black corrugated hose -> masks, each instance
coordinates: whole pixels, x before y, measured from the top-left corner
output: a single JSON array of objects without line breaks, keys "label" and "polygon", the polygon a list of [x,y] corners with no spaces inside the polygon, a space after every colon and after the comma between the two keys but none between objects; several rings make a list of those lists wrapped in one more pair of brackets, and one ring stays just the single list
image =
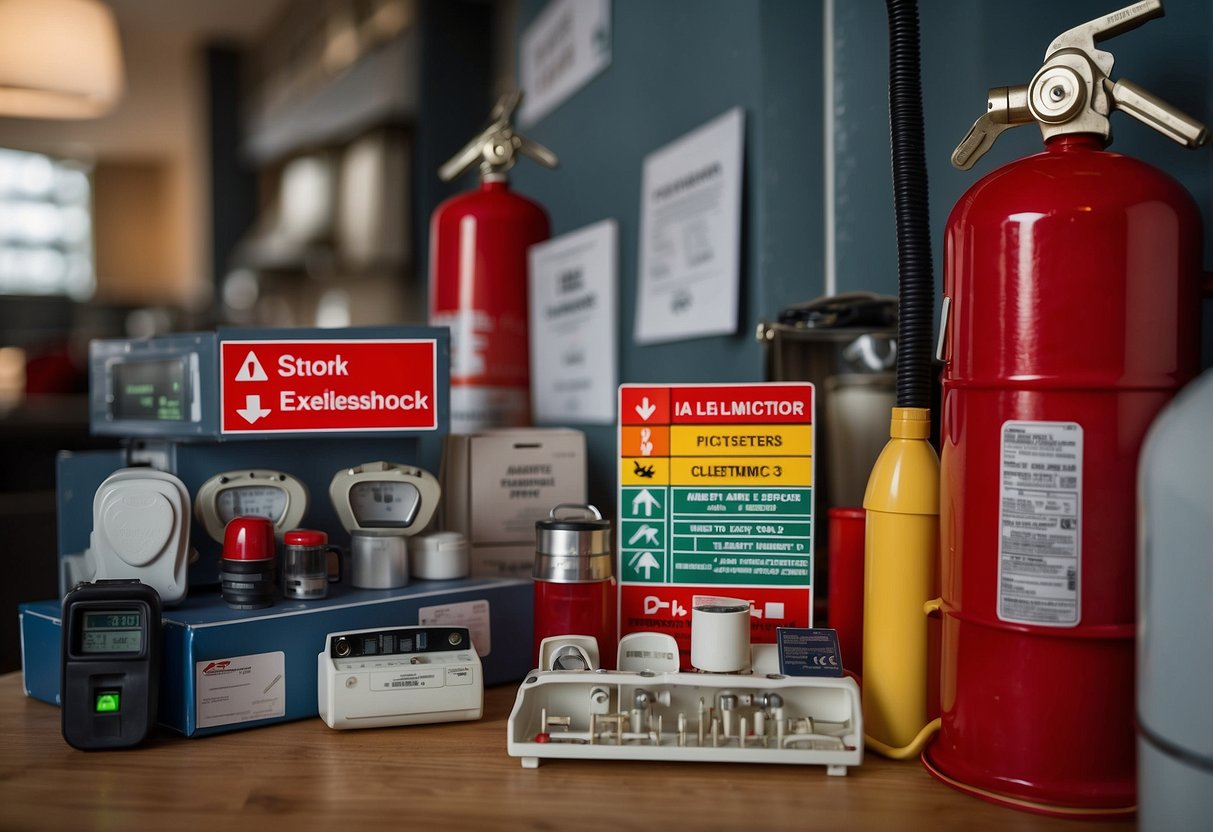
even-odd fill
[{"label": "black corrugated hose", "polygon": [[892,163],[898,251],[899,305],[897,380],[897,406],[902,407],[929,408],[930,399],[934,288],[929,221],[928,187],[922,107],[918,11],[916,0],[886,0],[889,25],[889,92]]}]

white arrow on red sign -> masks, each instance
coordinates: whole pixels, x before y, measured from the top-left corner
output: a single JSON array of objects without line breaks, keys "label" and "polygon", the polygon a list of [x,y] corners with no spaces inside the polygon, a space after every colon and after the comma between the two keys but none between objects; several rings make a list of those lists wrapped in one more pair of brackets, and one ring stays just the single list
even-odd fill
[{"label": "white arrow on red sign", "polygon": [[254,424],[261,418],[271,413],[272,409],[265,409],[261,408],[259,395],[247,395],[245,407],[235,411],[250,424]]},{"label": "white arrow on red sign", "polygon": [[641,404],[635,406],[635,410],[642,420],[647,421],[657,409],[656,405],[652,404],[647,396],[643,396]]}]

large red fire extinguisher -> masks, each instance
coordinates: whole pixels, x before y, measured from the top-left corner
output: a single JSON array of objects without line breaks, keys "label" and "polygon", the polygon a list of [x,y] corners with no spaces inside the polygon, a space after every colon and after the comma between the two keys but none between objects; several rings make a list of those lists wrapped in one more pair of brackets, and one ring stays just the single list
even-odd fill
[{"label": "large red fire extinguisher", "polygon": [[467,433],[488,427],[521,426],[530,424],[527,249],[549,237],[549,220],[543,206],[509,189],[507,174],[519,152],[553,169],[559,162],[551,151],[513,131],[511,122],[522,93],[504,95],[492,111],[490,125],[440,168],[439,178],[449,182],[479,162],[480,186],[474,191],[458,194],[439,205],[432,216],[430,242],[429,324],[451,328],[451,432]]},{"label": "large red fire extinguisher", "polygon": [[942,611],[941,728],[923,759],[934,775],[962,789],[999,802],[1045,813],[1098,815],[1131,812],[1135,801],[1134,681],[1136,476],[1139,449],[1154,416],[1198,370],[1201,233],[1198,207],[1178,183],[1143,162],[1106,151],[1110,111],[1118,108],[1191,148],[1207,139],[1204,127],[1128,82],[1109,80],[1113,58],[1094,44],[1162,15],[1161,2],[1146,0],[1068,31],[1055,40],[1030,85],[991,90],[988,109],[954,153],[953,164],[967,169],[1005,128],[1037,121],[1045,137],[1045,152],[1007,164],[975,184],[954,207],[946,229],[940,524]]}]

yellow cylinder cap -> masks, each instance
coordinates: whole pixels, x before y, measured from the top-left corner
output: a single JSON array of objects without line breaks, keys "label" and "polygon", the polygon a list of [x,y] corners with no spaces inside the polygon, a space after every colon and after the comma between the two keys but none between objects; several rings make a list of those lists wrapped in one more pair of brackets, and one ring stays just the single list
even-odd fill
[{"label": "yellow cylinder cap", "polygon": [[926,408],[894,407],[892,411],[890,430],[890,437],[898,439],[925,439],[930,436],[931,426],[930,410]]}]

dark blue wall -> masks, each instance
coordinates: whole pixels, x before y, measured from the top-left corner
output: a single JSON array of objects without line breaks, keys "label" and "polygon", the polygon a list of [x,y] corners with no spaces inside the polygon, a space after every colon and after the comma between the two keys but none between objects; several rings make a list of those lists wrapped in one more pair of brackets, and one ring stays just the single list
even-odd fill
[{"label": "dark blue wall", "polygon": [[[986,106],[988,88],[1028,83],[1042,62],[1046,48],[1059,33],[1128,4],[1126,0],[1013,0],[929,0],[920,3],[925,123],[931,193],[931,221],[936,247],[936,285],[939,290],[943,231],[950,208],[971,185],[998,166],[1043,148],[1039,128],[1029,124],[1003,133],[990,152],[969,171],[956,171],[949,163],[951,153]],[[896,257],[887,125],[887,24],[884,3],[874,0],[835,0],[834,44],[838,291],[866,288],[891,293],[896,292]],[[1207,124],[1213,121],[1213,4],[1206,0],[1165,0],[1166,15],[1100,45],[1117,59],[1111,77],[1130,79]],[[1185,149],[1122,113],[1113,114],[1113,151],[1141,158],[1174,176],[1195,196],[1205,218],[1205,268],[1213,268],[1213,211],[1210,207],[1210,190],[1213,185],[1213,153]],[[1205,366],[1213,363],[1212,317],[1206,313]]]},{"label": "dark blue wall", "polygon": [[[719,382],[760,380],[763,354],[754,336],[756,323],[788,304],[820,295],[822,247],[822,16],[819,4],[797,0],[682,0],[678,2],[614,1],[612,64],[573,97],[524,132],[555,151],[562,161],[558,171],[545,171],[524,160],[511,175],[515,187],[548,207],[555,236],[613,216],[620,223],[619,374],[625,382]],[[736,335],[638,347],[632,343],[638,262],[637,244],[643,159],[646,155],[738,105],[746,110],[740,319]],[[615,427],[576,426],[586,430],[591,459],[590,496],[603,508],[615,505]],[[543,2],[526,0],[519,21],[523,28],[545,7]]]},{"label": "dark blue wall", "polygon": [[[524,161],[513,173],[514,186],[548,206],[555,236],[610,216],[620,228],[620,381],[627,382],[751,381],[762,378],[762,353],[754,338],[755,325],[791,303],[819,296],[825,291],[825,134],[824,2],[810,0],[613,0],[613,63],[569,100],[524,132],[560,155],[562,168],[550,173]],[[735,106],[746,109],[746,136],[741,313],[737,335],[639,347],[632,340],[637,268],[641,173],[644,156]],[[952,170],[950,153],[985,107],[987,88],[1029,82],[1053,36],[1123,5],[1126,0],[1014,0],[930,0],[922,3],[923,68],[932,229],[939,249],[947,213],[966,188],[1000,164],[1041,149],[1040,130],[1030,125],[1006,132],[972,172]],[[887,27],[884,4],[878,0],[834,0],[832,50],[837,292],[865,289],[894,294],[897,283],[887,112]],[[1213,121],[1213,5],[1206,0],[1167,0],[1167,16],[1104,44],[1118,59],[1112,76],[1129,78],[1202,120]],[[1143,158],[1177,177],[1197,198],[1210,233],[1213,153],[1186,151],[1123,114],[1114,115],[1114,150]],[[604,506],[614,505],[614,427],[588,427],[592,498]],[[545,0],[521,0],[519,32],[543,10]],[[1206,325],[1206,365],[1213,359]]]}]

